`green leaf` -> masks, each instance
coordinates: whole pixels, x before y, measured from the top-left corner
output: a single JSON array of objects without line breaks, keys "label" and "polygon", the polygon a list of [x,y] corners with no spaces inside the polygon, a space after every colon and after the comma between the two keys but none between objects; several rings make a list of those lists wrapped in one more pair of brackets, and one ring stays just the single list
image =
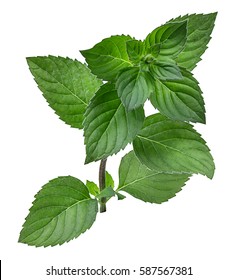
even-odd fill
[{"label": "green leaf", "polygon": [[131,36],[120,35],[122,36],[114,36],[107,38],[103,40],[92,48],[87,50],[81,51],[81,53],[85,58],[87,62],[89,67],[95,75],[102,79],[107,81],[111,81],[115,79],[119,71],[124,68],[131,66],[127,52],[126,45],[127,41],[131,40]]},{"label": "green leaf", "polygon": [[166,81],[156,81],[155,86],[155,91],[151,94],[150,99],[154,107],[158,109],[161,113],[174,120],[188,121],[195,122],[205,123],[205,110],[204,103],[201,90],[196,79],[192,75],[192,74],[184,69],[181,69],[181,71],[183,78],[182,80]]},{"label": "green leaf", "polygon": [[107,199],[107,201],[116,194],[112,187],[109,186],[109,187],[104,188],[97,196],[98,199],[105,198]]},{"label": "green leaf", "polygon": [[150,65],[149,67],[151,75],[156,79],[158,79],[164,81],[175,80],[179,80],[183,79],[180,69],[176,64],[168,63],[162,63],[158,62]]},{"label": "green leaf", "polygon": [[130,67],[122,70],[118,76],[116,83],[116,87],[118,95],[126,109],[130,111],[140,107],[147,100],[154,89],[153,80],[149,72],[142,71],[139,67]]},{"label": "green leaf", "polygon": [[157,203],[162,203],[173,197],[181,190],[185,183],[189,178],[190,174],[169,174],[161,173],[155,170],[151,170],[144,165],[138,160],[133,151],[132,151],[126,155],[122,158],[121,163],[119,169],[119,184],[118,191],[124,191],[128,193],[137,198],[146,202]]},{"label": "green leaf", "polygon": [[186,42],[187,36],[187,22],[186,20],[182,22],[174,22],[168,23],[159,27],[154,30],[146,37],[145,41],[145,45],[147,49],[151,48],[154,45],[160,45],[159,55],[158,58],[168,57],[173,58],[177,57],[178,55],[183,49]]},{"label": "green leaf", "polygon": [[198,14],[186,15],[182,17],[179,17],[171,21],[179,21],[188,20],[188,30],[187,41],[184,50],[180,53],[176,59],[177,63],[182,67],[186,68],[189,70],[193,70],[196,66],[196,65],[201,59],[202,54],[204,53],[211,38],[211,34],[213,30],[214,26],[215,18],[216,20],[217,13],[212,13],[208,14]]},{"label": "green leaf", "polygon": [[86,186],[88,189],[89,193],[93,195],[93,196],[97,196],[99,194],[100,190],[98,186],[94,182],[90,181],[87,180],[86,182]]},{"label": "green leaf", "polygon": [[213,177],[215,168],[213,159],[205,142],[201,137],[199,133],[196,132],[190,124],[178,121],[173,121],[158,113],[150,116],[146,118],[142,129],[133,142],[134,151],[139,160],[149,168],[159,172],[176,173],[199,173],[205,175],[209,178]]},{"label": "green leaf", "polygon": [[145,47],[144,42],[136,40],[129,40],[131,41],[127,41],[126,44],[127,51],[130,61],[134,63],[135,64],[139,63],[143,56],[144,56],[145,52]]},{"label": "green leaf", "polygon": [[105,187],[97,196],[98,199],[105,198],[107,199],[107,201],[112,197],[116,195],[117,195],[115,191],[113,190],[114,186],[114,181],[111,175],[106,171],[105,182]]},{"label": "green leaf", "polygon": [[113,190],[114,186],[114,181],[111,175],[106,171],[105,182],[106,187],[111,187]]},{"label": "green leaf", "polygon": [[[152,55],[152,56],[154,59],[155,61],[157,57],[158,59],[159,55],[161,46],[161,44],[155,44],[151,46],[148,46],[147,53],[148,55]],[[165,60],[169,59],[168,60],[172,58],[167,58],[165,56]],[[145,40],[144,43],[145,45]]]},{"label": "green leaf", "polygon": [[111,197],[116,196],[117,196],[118,200],[122,200],[126,198],[125,196],[119,193],[114,191],[112,187],[108,186],[110,187],[107,187],[100,192],[101,193],[96,196],[98,200],[99,199],[105,198],[107,202],[109,200],[110,200]]},{"label": "green leaf", "polygon": [[29,57],[27,60],[30,70],[39,88],[43,93],[43,95],[51,107],[60,118],[62,120],[67,124],[75,128],[82,128],[83,116],[90,99],[103,83],[93,75],[87,67],[78,61],[67,58],[51,56],[46,57],[42,57]]},{"label": "green leaf", "polygon": [[[100,189],[94,182],[88,181],[87,180],[86,185],[89,191],[89,193],[93,195],[98,198],[100,193]],[[106,189],[108,187],[109,187],[113,189],[114,187],[114,181],[111,175],[106,171],[105,182]]]},{"label": "green leaf", "polygon": [[36,196],[32,206],[24,224],[20,235],[19,242],[29,244],[27,245],[42,246],[51,246],[60,245],[77,237],[91,227],[96,218],[98,207],[97,200],[91,199],[87,188],[79,179],[69,176],[59,177],[51,181],[45,185],[43,187]]},{"label": "green leaf", "polygon": [[126,198],[127,197],[118,192],[115,192],[118,199],[118,200],[122,200]]},{"label": "green leaf", "polygon": [[85,162],[87,163],[105,158],[120,151],[120,150],[125,148],[127,144],[131,142],[143,125],[144,117],[143,107],[127,112],[125,108],[118,97],[114,84],[105,84],[100,89],[90,103],[85,114],[84,131],[87,158]]}]

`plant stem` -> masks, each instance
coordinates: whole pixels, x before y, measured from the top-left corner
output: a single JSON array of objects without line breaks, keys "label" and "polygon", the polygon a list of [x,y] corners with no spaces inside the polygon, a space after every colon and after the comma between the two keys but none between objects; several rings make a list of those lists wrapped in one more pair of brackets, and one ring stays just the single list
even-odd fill
[{"label": "plant stem", "polygon": [[[103,159],[102,159],[100,163],[99,172],[99,186],[101,192],[105,187],[106,170],[106,166],[107,158]],[[100,201],[100,213],[106,212],[106,198],[101,198]]]}]

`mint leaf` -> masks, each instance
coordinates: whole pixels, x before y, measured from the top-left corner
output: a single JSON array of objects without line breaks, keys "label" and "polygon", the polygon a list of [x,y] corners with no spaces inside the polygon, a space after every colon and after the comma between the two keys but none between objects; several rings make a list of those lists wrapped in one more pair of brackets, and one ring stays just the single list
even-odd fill
[{"label": "mint leaf", "polygon": [[112,187],[109,186],[105,188],[97,195],[98,200],[99,199],[106,198],[108,202],[108,200],[112,197],[115,196],[116,193],[115,192]]},{"label": "mint leaf", "polygon": [[184,69],[181,69],[181,72],[183,79],[179,80],[169,81],[156,81],[155,86],[155,91],[151,94],[150,99],[153,106],[159,110],[163,114],[170,118],[175,120],[196,122],[205,123],[205,110],[204,103],[201,90],[196,79],[192,75],[192,74]]},{"label": "mint leaf", "polygon": [[106,171],[105,182],[106,187],[111,187],[113,190],[114,186],[114,181],[111,175]]},{"label": "mint leaf", "polygon": [[153,85],[153,80],[149,72],[145,72],[138,67],[130,67],[122,70],[118,76],[116,83],[116,87],[118,95],[126,108],[129,111],[140,107],[149,97],[154,88]]},{"label": "mint leaf", "polygon": [[143,56],[144,56],[145,52],[145,47],[144,42],[136,40],[129,40],[131,41],[127,41],[126,44],[127,51],[130,61],[134,63],[135,64],[139,63]]},{"label": "mint leaf", "polygon": [[[152,55],[152,56],[154,59],[155,61],[159,56],[161,45],[162,44],[157,43],[159,44],[155,44],[151,46],[148,46],[147,53],[148,55]],[[167,57],[163,58],[167,61],[167,60],[171,60],[171,58]],[[144,42],[145,44],[145,41]],[[160,58],[161,60],[161,57]]]},{"label": "mint leaf", "polygon": [[155,45],[160,45],[159,56],[158,58],[164,58],[162,57],[168,58],[168,57],[172,58],[176,58],[178,55],[183,49],[186,42],[187,36],[187,20],[180,22],[174,22],[168,23],[159,27],[154,30],[146,37],[145,41],[145,45],[147,49]]},{"label": "mint leaf", "polygon": [[196,66],[196,65],[201,59],[202,54],[204,53],[211,38],[211,34],[213,30],[214,26],[215,18],[216,20],[217,13],[212,13],[208,14],[200,14],[184,15],[186,16],[176,18],[169,22],[175,21],[175,22],[179,21],[188,20],[188,28],[187,41],[184,50],[180,53],[176,59],[177,62],[180,66],[192,71]]},{"label": "mint leaf", "polygon": [[120,35],[122,36],[114,36],[107,38],[103,40],[92,48],[87,50],[81,51],[81,53],[85,58],[91,71],[100,78],[107,81],[111,81],[115,79],[119,71],[124,68],[131,66],[127,52],[126,43],[128,40],[132,40],[130,36]]},{"label": "mint leaf", "polygon": [[45,185],[43,187],[36,196],[32,206],[24,224],[20,235],[19,242],[29,244],[27,245],[42,246],[53,246],[67,242],[77,237],[91,227],[95,220],[98,208],[97,201],[90,198],[89,193],[85,185],[78,179],[70,176],[69,176],[64,177],[59,177],[51,181]]},{"label": "mint leaf", "polygon": [[92,99],[86,111],[84,125],[84,132],[86,148],[86,163],[99,160],[107,157],[118,152],[122,149],[124,149],[126,145],[132,141],[142,126],[144,118],[144,113],[143,108],[140,108],[127,112],[117,95],[114,84],[104,84]]},{"label": "mint leaf", "polygon": [[112,197],[118,194],[113,190],[114,188],[114,181],[111,175],[106,171],[105,174],[105,187],[97,196],[98,199],[106,198],[107,201]]},{"label": "mint leaf", "polygon": [[116,196],[117,196],[118,200],[122,200],[126,198],[127,197],[118,192],[115,192]]},{"label": "mint leaf", "polygon": [[93,195],[93,196],[97,196],[100,192],[100,190],[98,186],[94,182],[90,181],[87,180],[86,182],[86,186],[88,189],[89,193]]},{"label": "mint leaf", "polygon": [[175,196],[177,192],[181,190],[185,183],[189,178],[190,174],[171,174],[161,173],[155,170],[151,170],[144,165],[138,160],[133,151],[124,156],[121,161],[119,169],[119,184],[118,191],[124,191],[141,200],[152,203],[162,203]]},{"label": "mint leaf", "polygon": [[75,128],[82,128],[83,116],[90,99],[103,83],[93,75],[87,67],[78,61],[67,58],[51,56],[45,57],[38,56],[40,57],[29,57],[27,60],[30,70],[39,88],[43,93],[43,95],[51,107],[60,118],[62,120],[67,124]]},{"label": "mint leaf", "polygon": [[175,80],[179,80],[183,79],[183,77],[179,68],[176,64],[170,63],[165,63],[155,62],[157,63],[152,63],[149,67],[151,75],[156,79],[158,79],[164,81]]},{"label": "mint leaf", "polygon": [[196,132],[190,124],[178,121],[173,121],[158,113],[150,116],[146,118],[142,129],[133,142],[134,151],[139,160],[149,168],[159,172],[176,173],[199,173],[205,175],[209,178],[213,177],[215,167],[214,164],[213,159],[205,142],[201,137],[199,133]]}]

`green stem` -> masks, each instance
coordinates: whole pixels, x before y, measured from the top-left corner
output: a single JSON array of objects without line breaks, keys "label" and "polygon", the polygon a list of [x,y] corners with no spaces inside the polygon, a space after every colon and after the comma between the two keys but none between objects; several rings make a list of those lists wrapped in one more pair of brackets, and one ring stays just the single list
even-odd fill
[{"label": "green stem", "polygon": [[[107,158],[106,159],[102,159],[100,163],[99,172],[99,186],[101,192],[105,187],[106,170],[106,166]],[[101,198],[100,201],[100,213],[106,212],[106,198]]]}]

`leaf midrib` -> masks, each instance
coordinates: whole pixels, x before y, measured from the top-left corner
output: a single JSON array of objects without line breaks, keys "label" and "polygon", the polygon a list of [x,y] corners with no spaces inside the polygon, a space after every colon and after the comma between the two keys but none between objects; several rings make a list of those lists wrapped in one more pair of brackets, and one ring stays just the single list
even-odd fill
[{"label": "leaf midrib", "polygon": [[170,146],[165,145],[158,141],[155,141],[148,138],[144,137],[140,135],[137,135],[137,137],[146,140],[144,141],[148,141],[152,143],[156,143],[155,144],[163,146],[165,149],[169,149],[177,152],[183,155],[185,155],[185,156],[193,159],[201,164],[201,163],[198,159],[193,157],[190,155],[189,155],[182,151],[177,149]]},{"label": "leaf midrib", "polygon": [[108,57],[112,59],[113,60],[118,60],[124,62],[122,63],[126,63],[130,65],[130,66],[134,65],[129,61],[122,58],[112,56],[114,55],[106,54],[107,55],[103,54],[100,54],[95,52],[91,52],[91,54],[95,55],[99,55],[99,57]]},{"label": "leaf midrib", "polygon": [[[86,106],[88,106],[88,103],[87,103],[78,96],[70,89],[61,82],[49,72],[41,67],[35,62],[31,61],[31,63],[33,63],[35,65],[40,69],[45,72],[51,77],[57,81],[57,83],[64,87],[67,91],[69,91],[72,95],[73,96],[79,100],[80,100],[80,102],[84,104]],[[43,80],[44,80],[42,77],[40,78]],[[47,83],[48,81],[45,80]]]},{"label": "leaf midrib", "polygon": [[[107,126],[106,128],[101,135],[99,139],[97,139],[98,144],[101,140],[103,136],[107,131],[109,127],[110,126],[112,121],[114,120],[115,116],[119,110],[122,105],[122,103],[119,104],[119,105],[113,114],[113,115],[109,121]],[[93,150],[92,152],[91,150],[91,154],[93,154],[98,147],[96,145]],[[92,146],[92,143],[90,143],[91,144]],[[93,144],[94,142],[95,142],[94,140]]]},{"label": "leaf midrib", "polygon": [[156,172],[158,173],[151,174],[147,176],[143,177],[142,177],[131,182],[122,186],[122,187],[119,186],[117,190],[122,190],[128,186],[138,182],[147,178],[149,178],[158,174],[162,174],[162,172]]},{"label": "leaf midrib", "polygon": [[[76,205],[86,201],[95,200],[91,198],[86,198],[88,199],[84,199],[76,202],[65,209],[57,215],[53,217],[50,221],[41,228],[39,229],[37,229],[37,231],[40,230],[44,229],[45,227],[55,219],[60,217],[63,213],[68,211],[68,210]],[[28,238],[28,237],[36,232],[36,231],[35,231],[31,233],[26,236],[22,240],[24,243],[24,240]],[[30,227],[35,223],[39,221],[39,220],[36,221],[26,226]],[[39,208],[42,209],[47,207],[43,207],[41,207],[43,208]],[[48,207],[50,206],[46,206]]]},{"label": "leaf midrib", "polygon": [[[161,84],[169,91],[171,95],[174,94],[180,101],[181,102],[185,105],[185,107],[189,109],[190,112],[195,113],[195,114],[201,121],[201,118],[198,113],[200,112],[196,111],[195,111],[188,106],[178,95],[178,93],[184,94],[192,98],[203,108],[203,104],[202,106],[199,99],[199,102],[198,99],[197,99],[193,96],[189,94],[179,91],[174,91],[169,88],[163,81],[159,81],[160,83]],[[193,117],[192,115],[191,117]],[[203,111],[202,112],[203,114]]]}]

